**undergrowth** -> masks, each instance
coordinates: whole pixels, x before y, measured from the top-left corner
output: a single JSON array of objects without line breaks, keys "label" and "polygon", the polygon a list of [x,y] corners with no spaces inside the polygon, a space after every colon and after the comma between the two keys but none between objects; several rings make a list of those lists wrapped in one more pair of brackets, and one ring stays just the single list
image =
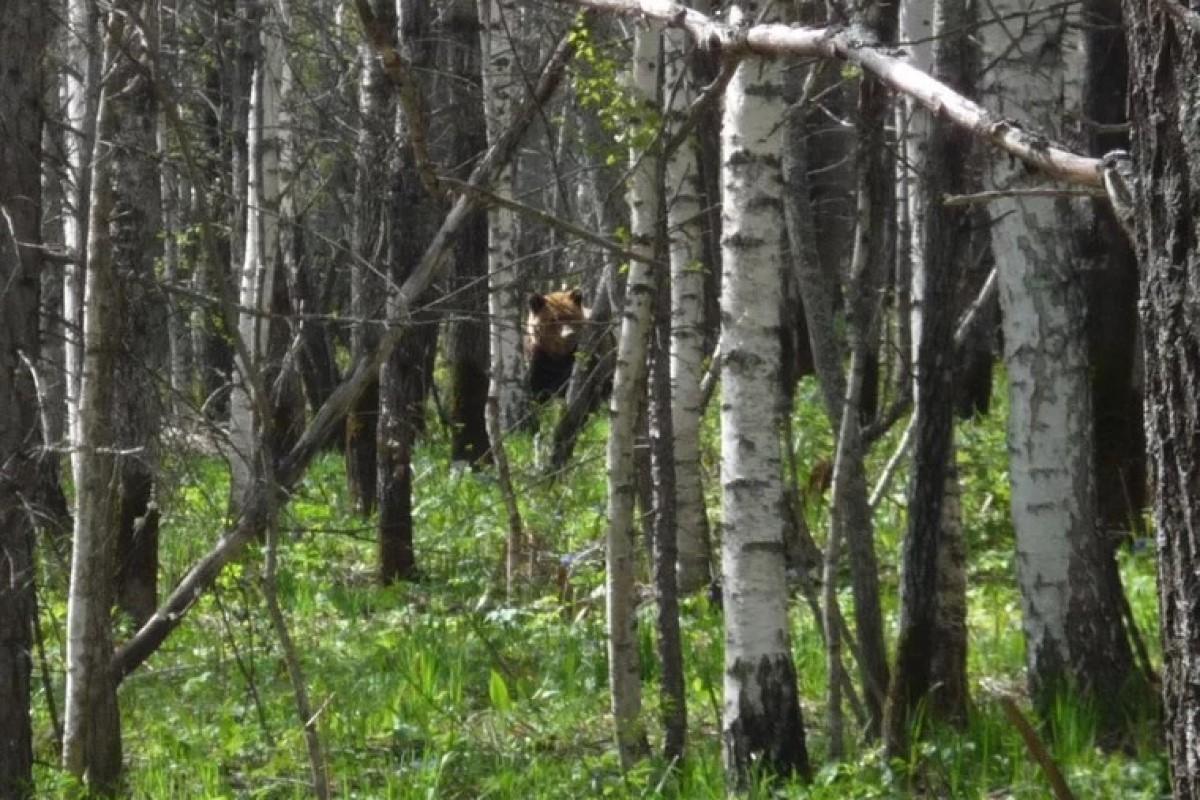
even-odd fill
[{"label": "undergrowth", "polygon": [[[339,458],[327,455],[316,463],[286,508],[278,587],[318,715],[335,796],[351,798],[723,798],[719,743],[723,637],[720,612],[703,596],[687,598],[682,609],[689,726],[688,758],[677,765],[653,757],[622,775],[612,742],[607,693],[601,544],[605,526],[604,420],[598,416],[586,432],[569,473],[550,480],[540,471],[533,437],[523,433],[509,440],[524,520],[540,551],[535,576],[518,602],[506,603],[503,584],[504,512],[492,472],[450,467],[445,433],[435,422],[417,457],[414,504],[421,581],[382,589],[374,580],[373,527],[350,512]],[[150,661],[126,680],[120,692],[129,796],[140,798],[296,798],[310,796],[304,745],[289,685],[261,595],[262,551],[253,546],[190,611],[187,619]],[[793,603],[793,640],[809,746],[817,771],[811,785],[759,780],[752,795],[821,798],[1048,798],[1048,784],[988,692],[997,685],[1021,692],[1024,656],[1008,509],[1002,400],[991,416],[958,426],[959,464],[970,559],[969,612],[972,713],[966,730],[925,729],[907,758],[889,763],[876,746],[852,740],[846,760],[830,764],[823,754],[825,662],[814,620],[802,602]],[[1157,798],[1167,795],[1164,760],[1153,719],[1141,720],[1126,750],[1111,754],[1096,747],[1088,710],[1063,701],[1040,729],[1078,798]],[[169,464],[172,485],[162,496],[162,587],[170,587],[219,535],[227,489],[224,467],[212,457],[183,454]],[[73,794],[57,768],[43,672],[62,707],[65,598],[62,565],[47,557],[40,576],[40,618],[48,653],[35,667],[39,796]],[[894,626],[905,476],[901,471],[875,517],[886,613]],[[1153,553],[1137,546],[1120,557],[1131,605],[1157,662]],[[833,449],[814,385],[804,384],[795,410],[796,455],[802,474]],[[645,711],[653,737],[658,711],[652,604],[640,609]],[[706,421],[706,463],[711,513],[717,514],[715,410]],[[819,541],[827,525],[825,499],[817,497],[806,511]],[[898,429],[875,450],[870,467],[875,477],[898,439]]]}]

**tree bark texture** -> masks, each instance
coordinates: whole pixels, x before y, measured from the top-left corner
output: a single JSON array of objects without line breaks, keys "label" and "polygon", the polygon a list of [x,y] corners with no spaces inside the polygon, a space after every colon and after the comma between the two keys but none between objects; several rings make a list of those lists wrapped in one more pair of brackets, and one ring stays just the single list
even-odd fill
[{"label": "tree bark texture", "polygon": [[[502,429],[513,430],[525,416],[529,393],[525,385],[521,343],[522,302],[520,286],[516,280],[517,240],[516,215],[511,209],[495,206],[487,209],[488,239],[488,294],[490,369],[489,395],[498,399]],[[487,140],[491,146],[510,124],[519,91],[519,68],[514,44],[520,21],[519,11],[514,0],[478,0],[481,25],[482,87]],[[515,165],[509,165],[502,171],[495,188],[498,195],[509,198],[514,196]]]},{"label": "tree bark texture", "polygon": [[[634,450],[639,415],[647,383],[647,357],[652,325],[652,308],[656,286],[648,264],[636,260],[630,264],[619,338],[610,412],[610,431],[606,455],[608,472],[608,528],[606,538],[606,599],[611,703],[621,764],[626,769],[649,751],[641,715],[640,669],[636,623],[634,516],[639,471]],[[662,198],[656,180],[659,174],[657,152],[631,148],[630,159],[633,165],[629,182],[632,246],[648,255],[653,253]],[[639,25],[635,32],[630,90],[637,109],[629,124],[643,129],[655,123],[659,91],[660,32],[657,26]]]},{"label": "tree bark texture", "polygon": [[131,73],[126,58],[125,16],[119,8],[107,17],[103,63],[107,74],[98,102],[89,209],[88,269],[84,295],[83,360],[80,387],[78,437],[71,442],[76,452],[74,475],[76,492],[73,542],[67,612],[66,680],[63,761],[65,770],[103,793],[114,790],[121,771],[121,734],[115,682],[109,666],[113,647],[110,613],[113,604],[116,533],[116,499],[114,495],[115,405],[114,369],[118,348],[119,296],[110,230],[114,213],[113,175],[114,135],[121,126],[110,98],[125,88]]},{"label": "tree bark texture", "polygon": [[[1073,689],[1096,701],[1103,729],[1113,732],[1121,723],[1118,699],[1129,678],[1132,660],[1106,563],[1111,554],[1098,538],[1092,440],[1093,424],[1086,349],[1085,302],[1080,275],[1081,258],[1070,233],[1078,217],[1066,198],[1004,198],[991,205],[996,221],[992,234],[998,270],[1010,404],[1009,429],[1010,474],[1018,583],[1021,591],[1030,689],[1036,703],[1044,712],[1059,691]],[[1023,35],[1014,40],[1004,23],[986,20],[981,32],[987,58],[996,60],[983,89],[997,114],[1029,119],[1050,135],[1061,129],[1063,108],[1079,108],[1079,73],[1070,27],[1079,23],[1075,12],[1029,15]],[[1010,162],[998,159],[991,164],[991,185],[1009,189],[1021,186],[1025,175]],[[1025,5],[996,2],[995,14],[1020,13]]]},{"label": "tree bark texture", "polygon": [[[122,454],[118,459],[117,603],[140,626],[157,607],[158,511],[154,499],[155,478],[158,471],[158,439],[162,416],[160,374],[167,361],[162,334],[167,328],[166,299],[158,289],[156,270],[164,249],[160,235],[162,214],[161,175],[158,163],[146,156],[158,148],[158,109],[152,85],[141,81],[113,100],[113,113],[122,121],[115,140],[113,258],[119,290],[114,336],[120,351],[114,362],[115,441]],[[141,10],[149,40],[139,44],[138,58],[151,57],[140,48],[157,48],[156,17],[147,3]]]},{"label": "tree bark texture", "polygon": [[[749,60],[740,64],[727,89],[723,124],[722,359],[721,436],[722,530],[722,579],[725,620],[725,670],[722,736],[727,785],[739,789],[746,786],[753,767],[776,773],[809,775],[808,757],[791,652],[784,567],[784,503],[779,443],[781,407],[778,299],[782,289],[783,186],[780,162],[784,105],[782,66],[768,61]],[[734,25],[757,18],[757,3],[734,4],[729,18]]]},{"label": "tree bark texture", "polygon": [[35,623],[33,553],[34,523],[25,506],[37,482],[36,449],[41,439],[35,383],[24,358],[33,363],[37,359],[39,292],[43,263],[37,247],[19,247],[16,242],[40,242],[42,102],[44,74],[41,62],[50,32],[50,8],[39,0],[26,0],[8,6],[0,20],[0,121],[0,207],[7,221],[0,232],[0,333],[0,798],[19,800],[33,796],[33,759],[30,711],[32,630]]},{"label": "tree bark texture", "polygon": [[244,258],[240,268],[238,333],[247,363],[239,347],[236,376],[231,396],[230,429],[231,505],[236,510],[245,494],[268,439],[274,438],[271,388],[280,368],[271,349],[279,323],[272,319],[277,281],[282,281],[280,266],[280,178],[281,110],[290,81],[284,55],[282,6],[272,3],[264,7],[264,12],[258,19],[257,36],[261,46],[256,47],[247,124],[247,165]]},{"label": "tree bark texture", "polygon": [[[1092,392],[1096,484],[1100,518],[1110,545],[1114,547],[1128,534],[1142,534],[1142,512],[1149,504],[1145,430],[1143,426],[1141,340],[1137,317],[1138,264],[1133,246],[1118,224],[1107,201],[1099,200],[1092,202],[1090,228],[1082,238],[1082,256],[1090,263],[1084,274],[1088,314],[1088,349]],[[1119,126],[1127,121],[1128,55],[1124,38],[1120,0],[1088,0],[1083,4],[1085,69],[1082,100],[1084,117],[1101,124]],[[1129,132],[1088,127],[1090,153],[1097,156],[1129,146]]]},{"label": "tree bark texture", "polygon": [[[358,104],[359,115],[354,222],[352,247],[355,255],[351,278],[351,314],[354,319],[351,336],[352,357],[359,360],[377,344],[379,323],[384,317],[385,279],[387,190],[385,172],[379,167],[395,158],[389,151],[392,132],[394,105],[381,61],[369,42],[365,41],[359,47],[360,69]],[[376,380],[359,397],[345,423],[346,446],[345,453],[348,491],[359,513],[366,518],[375,510],[377,497],[377,460],[376,449],[379,408],[379,388]],[[371,0],[372,10],[380,25],[395,31],[397,19],[394,0]]]},{"label": "tree bark texture", "polygon": [[[381,366],[379,380],[379,417],[376,452],[379,512],[378,531],[381,583],[416,578],[412,509],[412,456],[416,439],[424,426],[424,407],[432,377],[437,331],[436,319],[427,312],[419,312],[409,323],[401,341]],[[398,286],[414,274],[443,210],[420,179],[411,134],[417,122],[408,118],[406,108],[396,114],[395,140],[401,143],[390,168],[386,240],[388,244],[387,260],[390,281]],[[431,33],[435,10],[429,0],[403,0],[398,4],[400,40],[415,70],[430,70],[435,66],[436,44]],[[402,309],[389,294],[387,313],[389,324],[399,323]]]},{"label": "tree bark texture", "polygon": [[88,212],[97,96],[99,89],[100,42],[98,37],[99,13],[95,0],[69,0],[67,5],[65,50],[69,67],[63,74],[63,88],[67,127],[64,138],[68,167],[69,189],[64,194],[63,220],[66,243],[77,256],[64,270],[63,309],[67,390],[67,430],[71,442],[78,438],[78,404],[83,355],[82,331],[84,286],[88,243]]},{"label": "tree bark texture", "polygon": [[1132,74],[1131,108],[1133,154],[1141,189],[1137,199],[1136,231],[1141,273],[1140,307],[1146,368],[1146,429],[1154,479],[1160,598],[1160,621],[1164,655],[1163,697],[1174,799],[1200,799],[1200,591],[1200,459],[1200,314],[1200,119],[1194,111],[1200,104],[1200,37],[1159,6],[1130,2],[1123,4]]},{"label": "tree bark texture", "polygon": [[[955,556],[964,552],[961,523],[957,521],[956,491],[947,498],[948,481],[957,477],[954,468],[954,345],[956,272],[970,251],[973,208],[948,206],[940,200],[945,194],[962,193],[968,181],[970,136],[944,119],[934,118],[927,127],[927,141],[909,143],[923,149],[922,168],[909,196],[920,220],[912,238],[922,250],[913,259],[912,317],[914,356],[915,439],[909,489],[908,526],[903,545],[900,622],[888,701],[886,739],[889,752],[898,757],[907,753],[909,720],[920,704],[927,702],[930,714],[939,720],[966,721],[966,637],[964,564]],[[935,41],[930,65],[935,77],[964,92],[972,55],[966,25],[966,9],[962,0],[937,0],[934,16]],[[935,661],[942,666],[942,674],[934,674]]]},{"label": "tree bark texture", "polygon": [[[701,476],[699,433],[703,407],[700,383],[703,375],[705,274],[713,265],[704,260],[702,197],[699,168],[700,149],[695,135],[669,155],[665,168],[665,184],[670,266],[670,354],[671,410],[674,468],[674,503],[677,525],[677,579],[679,591],[686,594],[708,585],[711,580],[709,530]],[[680,125],[695,94],[686,51],[686,38],[680,31],[665,32],[664,102],[671,131]]]},{"label": "tree bark texture", "polygon": [[659,658],[662,670],[660,698],[661,716],[664,732],[663,756],[669,761],[683,759],[687,729],[686,689],[679,614],[678,541],[677,467],[672,410],[669,349],[671,336],[671,310],[668,274],[659,268],[656,277],[657,286],[654,313],[654,337],[651,355],[651,389],[650,426],[654,504],[652,523],[654,580],[658,601],[657,625]]},{"label": "tree bark texture", "polygon": [[[487,301],[488,233],[487,212],[481,210],[467,223],[456,245],[455,268],[450,287],[452,299],[448,303],[446,355],[451,370],[447,413],[451,424],[451,460],[475,465],[486,457],[489,447],[485,413],[489,376],[489,333]],[[482,93],[479,89],[481,77],[480,50],[481,32],[475,0],[457,0],[440,13],[443,69],[455,78],[446,82],[443,101],[447,107],[445,128],[454,132],[450,160],[460,180],[468,177],[473,162],[486,150],[487,142]]]}]

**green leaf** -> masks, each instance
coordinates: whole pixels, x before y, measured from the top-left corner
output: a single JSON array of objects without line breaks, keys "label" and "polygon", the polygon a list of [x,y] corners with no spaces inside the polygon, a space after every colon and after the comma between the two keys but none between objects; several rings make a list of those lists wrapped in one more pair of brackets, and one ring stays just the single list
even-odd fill
[{"label": "green leaf", "polygon": [[489,697],[493,708],[502,713],[506,713],[511,710],[513,706],[510,694],[506,683],[503,677],[495,670],[491,670],[489,682]]}]

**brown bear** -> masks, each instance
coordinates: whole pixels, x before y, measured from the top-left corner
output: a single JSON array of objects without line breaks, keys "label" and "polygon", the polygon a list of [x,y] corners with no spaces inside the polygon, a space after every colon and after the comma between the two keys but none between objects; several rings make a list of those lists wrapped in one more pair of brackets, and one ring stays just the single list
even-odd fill
[{"label": "brown bear", "polygon": [[581,325],[588,317],[582,303],[582,293],[577,289],[532,295],[528,299],[529,314],[527,318],[524,340],[524,350],[529,369],[529,385],[534,400],[542,402],[555,395],[564,396],[574,365]]}]

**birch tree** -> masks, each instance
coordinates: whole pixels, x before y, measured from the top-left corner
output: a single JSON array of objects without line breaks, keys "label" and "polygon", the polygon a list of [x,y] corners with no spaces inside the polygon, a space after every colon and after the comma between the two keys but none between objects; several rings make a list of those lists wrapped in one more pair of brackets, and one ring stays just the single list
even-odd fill
[{"label": "birch tree", "polygon": [[44,73],[42,61],[50,32],[50,8],[39,0],[30,0],[9,5],[0,21],[0,110],[0,201],[0,285],[6,288],[0,292],[0,733],[0,797],[20,799],[33,796],[33,751],[30,713],[32,630],[34,624],[33,569],[34,523],[26,505],[36,483],[36,447],[39,442],[38,398],[30,368],[38,352],[38,296],[43,264],[36,242],[40,242],[42,106]]},{"label": "birch tree", "polygon": [[[383,317],[384,279],[383,260],[386,250],[384,219],[385,209],[385,173],[379,166],[391,160],[388,150],[394,111],[383,67],[370,42],[364,38],[357,49],[360,66],[358,98],[359,127],[356,151],[354,212],[352,244],[355,259],[351,272],[350,300],[352,317],[351,342],[352,357],[361,359],[378,341],[377,321]],[[361,515],[369,516],[375,508],[377,496],[376,473],[376,448],[379,396],[377,379],[372,381],[356,402],[345,422],[345,456],[348,491]],[[396,29],[395,0],[371,0],[371,9],[379,27],[391,31]]]},{"label": "birch tree", "polygon": [[254,473],[254,462],[261,457],[262,441],[271,431],[268,361],[271,338],[271,314],[277,279],[281,281],[279,216],[281,187],[279,174],[280,118],[284,95],[291,81],[284,55],[284,46],[281,28],[286,18],[286,2],[266,2],[259,24],[261,47],[253,73],[246,131],[248,140],[244,258],[240,272],[238,333],[246,354],[238,353],[237,374],[231,397],[230,430],[231,502],[238,508]]},{"label": "birch tree", "polygon": [[[670,363],[673,445],[675,468],[675,508],[678,536],[678,589],[686,595],[710,582],[708,519],[701,481],[699,433],[703,404],[700,389],[705,354],[703,325],[705,289],[705,265],[703,255],[702,203],[703,189],[700,183],[698,143],[694,137],[669,155],[665,168],[670,267],[671,333]],[[678,30],[664,33],[664,91],[669,130],[680,126],[694,95],[684,34]]]},{"label": "birch tree", "polygon": [[[723,757],[729,785],[743,788],[756,765],[771,772],[808,774],[809,766],[790,644],[784,564],[784,502],[780,456],[779,305],[784,227],[780,197],[783,186],[780,165],[783,116],[783,68],[776,62],[748,60],[739,65],[726,91],[722,138],[723,162],[721,474],[722,496],[721,556],[725,622],[725,675],[722,725]],[[735,26],[758,18],[758,3],[738,3],[730,9],[730,24]]]},{"label": "birch tree", "polygon": [[[625,769],[647,752],[648,746],[641,716],[641,691],[634,589],[635,551],[633,522],[637,479],[634,450],[638,418],[647,379],[647,358],[655,284],[648,263],[633,260],[629,267],[610,408],[610,431],[606,454],[608,474],[608,528],[606,538],[606,599],[610,690],[619,756]],[[657,183],[658,161],[655,152],[634,147],[629,154],[633,165],[629,181],[632,246],[649,258],[653,254],[661,197]],[[638,112],[628,121],[632,129],[641,133],[632,139],[645,147],[646,131],[654,124],[658,107],[658,70],[661,51],[659,29],[640,25],[635,29],[630,91]]]},{"label": "birch tree", "polygon": [[[998,271],[1010,405],[1008,434],[1017,574],[1022,600],[1030,689],[1043,709],[1057,692],[1072,686],[1100,703],[1107,727],[1116,723],[1119,696],[1130,673],[1131,655],[1104,563],[1109,556],[1097,535],[1097,504],[1093,474],[1092,416],[1085,336],[1085,304],[1079,272],[1080,258],[1069,232],[1079,221],[1067,199],[1007,196],[992,205],[994,248]],[[1037,3],[999,2],[980,33],[988,58],[994,62],[984,91],[999,116],[1030,120],[1043,132],[1061,131],[1062,108],[1079,109],[1078,13],[1065,9],[1048,11]],[[1027,184],[1026,172],[1009,160],[994,159],[988,176],[994,188],[1012,190]]]},{"label": "birch tree", "polygon": [[98,98],[95,147],[92,166],[83,326],[84,349],[78,411],[79,422],[73,439],[75,488],[74,527],[67,615],[65,714],[62,757],[65,770],[102,792],[113,791],[121,770],[121,734],[115,679],[109,666],[113,646],[110,612],[113,602],[113,580],[115,540],[114,453],[114,359],[117,349],[118,293],[110,232],[114,207],[113,187],[114,135],[119,126],[110,97],[126,89],[132,72],[125,55],[131,44],[126,34],[126,10],[118,6],[107,15],[103,62],[105,78]]},{"label": "birch tree", "polygon": [[[933,717],[964,723],[966,712],[966,563],[954,465],[954,278],[957,267],[969,256],[971,208],[949,207],[941,200],[947,193],[962,193],[966,187],[971,143],[965,132],[939,117],[920,127],[928,132],[927,142],[910,137],[908,153],[921,152],[918,162],[923,166],[908,194],[914,218],[912,273],[913,387],[915,407],[913,468],[910,479],[908,526],[903,547],[900,623],[888,703],[887,747],[895,756],[906,754],[909,717],[924,701]],[[938,0],[934,3],[908,3],[906,12],[923,19],[932,9],[934,45],[929,62],[920,64],[921,53],[914,54],[914,67],[932,68],[933,76],[966,93],[971,55],[966,8],[960,0]]]},{"label": "birch tree", "polygon": [[[499,405],[501,426],[506,431],[515,427],[524,416],[527,394],[523,382],[524,371],[521,356],[521,317],[523,306],[515,272],[517,231],[515,213],[507,207],[495,206],[488,209],[488,299],[490,358],[489,397],[493,397]],[[481,27],[482,89],[488,146],[492,146],[511,123],[519,85],[519,74],[512,38],[520,17],[515,0],[478,0]],[[495,187],[496,194],[505,198],[513,198],[515,165],[509,164],[501,173]]]},{"label": "birch tree", "polygon": [[[63,95],[67,125],[64,137],[69,187],[64,194],[63,224],[66,243],[75,256],[64,270],[63,307],[65,346],[67,413],[67,434],[73,442],[78,436],[79,385],[83,358],[82,341],[83,301],[88,243],[88,222],[91,172],[100,50],[97,33],[99,12],[95,0],[67,0],[65,43],[67,67],[63,72]],[[73,453],[72,464],[77,460]]]}]

